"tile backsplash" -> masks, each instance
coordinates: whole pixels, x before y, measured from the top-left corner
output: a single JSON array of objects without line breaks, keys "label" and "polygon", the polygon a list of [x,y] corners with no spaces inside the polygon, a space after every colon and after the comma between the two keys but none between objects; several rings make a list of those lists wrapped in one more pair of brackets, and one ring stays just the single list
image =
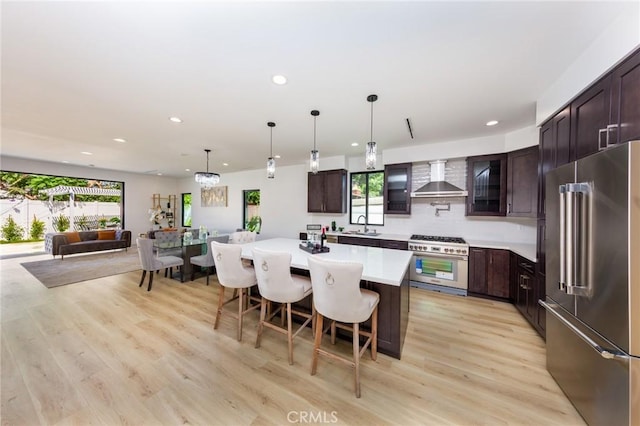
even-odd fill
[{"label": "tile backsplash", "polygon": [[[445,165],[445,180],[450,183],[462,189],[466,188],[466,158],[459,158],[457,159],[448,159]],[[430,170],[431,170],[431,166],[429,162],[418,162],[412,164],[412,191],[416,190],[427,183],[431,181]]]}]

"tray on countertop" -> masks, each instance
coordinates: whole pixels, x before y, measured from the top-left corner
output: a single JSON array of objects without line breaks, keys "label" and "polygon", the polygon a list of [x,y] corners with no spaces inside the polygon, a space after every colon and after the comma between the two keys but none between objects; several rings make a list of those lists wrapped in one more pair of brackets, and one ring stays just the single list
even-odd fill
[{"label": "tray on countertop", "polygon": [[299,244],[299,248],[309,253],[313,254],[324,253],[328,253],[330,250],[330,248],[326,246],[320,247],[319,248],[313,247],[309,247],[305,244]]}]

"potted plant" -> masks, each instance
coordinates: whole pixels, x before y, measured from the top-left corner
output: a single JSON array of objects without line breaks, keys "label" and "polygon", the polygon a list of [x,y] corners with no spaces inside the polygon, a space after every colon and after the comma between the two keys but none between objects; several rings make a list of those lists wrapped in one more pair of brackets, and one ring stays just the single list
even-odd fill
[{"label": "potted plant", "polygon": [[247,230],[253,232],[259,233],[260,231],[261,226],[262,222],[260,216],[252,216],[248,222],[247,223]]},{"label": "potted plant", "polygon": [[103,217],[99,219],[98,220],[98,228],[101,229],[106,229],[106,227],[107,219]]},{"label": "potted plant", "polygon": [[77,225],[81,231],[87,230],[88,218],[84,215],[83,215],[78,219],[77,224]]},{"label": "potted plant", "polygon": [[121,221],[120,217],[115,216],[115,217],[110,218],[109,221],[111,223],[115,226],[119,228]]},{"label": "potted plant", "polygon": [[70,222],[69,217],[64,215],[60,215],[58,216],[54,216],[52,219],[52,224],[54,228],[57,232],[65,232],[68,228],[69,230]]}]

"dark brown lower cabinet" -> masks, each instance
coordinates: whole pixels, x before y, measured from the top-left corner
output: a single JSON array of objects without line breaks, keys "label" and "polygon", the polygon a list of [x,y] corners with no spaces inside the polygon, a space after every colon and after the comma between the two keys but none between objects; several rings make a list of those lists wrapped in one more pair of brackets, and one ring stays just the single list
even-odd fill
[{"label": "dark brown lower cabinet", "polygon": [[[360,284],[361,288],[377,292],[380,296],[378,308],[378,352],[400,359],[407,329],[409,312],[409,271],[407,270],[400,286],[396,286],[363,280]],[[306,298],[296,303],[296,307],[311,312],[312,294]],[[351,334],[338,328],[337,335],[351,341]],[[292,269],[292,273],[309,277],[309,272],[305,270]],[[362,329],[371,330],[371,319],[362,324]],[[260,294],[256,285],[254,293]]]},{"label": "dark brown lower cabinet", "polygon": [[515,306],[525,318],[544,339],[545,335],[544,331],[546,318],[544,309],[539,305],[538,300],[544,297],[544,279],[539,279],[539,274],[536,274],[536,263],[512,253],[512,262],[515,268],[515,271],[512,278],[515,291]]},{"label": "dark brown lower cabinet", "polygon": [[508,300],[511,296],[510,291],[510,252],[507,250],[470,247],[468,291],[474,295],[478,295],[489,296]]},{"label": "dark brown lower cabinet", "polygon": [[373,247],[380,247],[380,239],[376,238],[364,238],[360,237],[344,236],[340,235],[338,238],[338,243],[340,244],[355,245]]}]

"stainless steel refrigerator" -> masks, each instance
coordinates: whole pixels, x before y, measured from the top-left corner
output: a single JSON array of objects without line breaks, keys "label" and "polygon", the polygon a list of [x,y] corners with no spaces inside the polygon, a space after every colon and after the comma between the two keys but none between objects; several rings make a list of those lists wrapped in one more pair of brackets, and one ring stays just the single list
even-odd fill
[{"label": "stainless steel refrigerator", "polygon": [[640,425],[640,140],[619,145],[548,172],[546,181],[546,301],[540,301],[546,310],[547,369],[589,425]]}]

